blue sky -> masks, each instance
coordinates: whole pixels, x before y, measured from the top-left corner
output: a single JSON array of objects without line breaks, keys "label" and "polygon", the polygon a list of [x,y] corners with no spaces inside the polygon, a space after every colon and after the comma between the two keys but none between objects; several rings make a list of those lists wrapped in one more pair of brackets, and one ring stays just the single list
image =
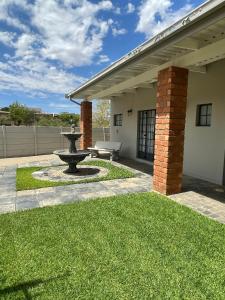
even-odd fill
[{"label": "blue sky", "polygon": [[0,0],[0,107],[9,106],[12,102],[17,101],[31,107],[40,107],[43,111],[57,113],[65,111],[74,112],[79,112],[79,108],[64,98],[65,93],[76,87],[99,71],[115,61],[146,40],[150,38],[205,1],[199,0],[146,0],[116,1],[104,0],[100,1],[94,0]]}]

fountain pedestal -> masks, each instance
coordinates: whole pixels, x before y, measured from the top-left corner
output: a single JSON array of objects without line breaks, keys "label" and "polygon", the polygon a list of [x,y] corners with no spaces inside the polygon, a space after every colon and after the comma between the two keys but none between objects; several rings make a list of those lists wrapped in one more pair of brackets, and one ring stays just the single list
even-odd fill
[{"label": "fountain pedestal", "polygon": [[69,167],[68,168],[68,169],[64,171],[67,173],[76,173],[80,170],[77,167],[78,162],[79,162],[85,159],[85,157],[89,155],[90,153],[89,151],[83,150],[77,150],[76,147],[76,142],[82,135],[81,133],[69,132],[62,132],[61,134],[65,136],[69,141],[69,150],[65,151],[66,150],[57,150],[53,152],[54,154],[58,155],[61,160],[67,163]]}]

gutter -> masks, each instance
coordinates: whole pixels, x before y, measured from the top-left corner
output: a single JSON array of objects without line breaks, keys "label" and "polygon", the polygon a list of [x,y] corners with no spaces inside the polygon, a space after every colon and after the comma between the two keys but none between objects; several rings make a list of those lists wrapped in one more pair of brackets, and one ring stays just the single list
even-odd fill
[{"label": "gutter", "polygon": [[70,101],[80,106],[82,105],[78,102],[74,100],[69,96],[70,97],[65,97],[68,98],[69,98]]}]

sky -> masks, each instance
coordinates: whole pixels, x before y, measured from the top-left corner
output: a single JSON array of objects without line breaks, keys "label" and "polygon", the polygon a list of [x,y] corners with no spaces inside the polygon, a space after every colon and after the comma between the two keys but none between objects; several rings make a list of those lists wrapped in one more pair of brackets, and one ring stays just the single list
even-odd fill
[{"label": "sky", "polygon": [[0,0],[0,107],[7,106],[16,101],[28,106],[41,108],[45,112],[59,113],[64,112],[79,112],[79,107],[64,98],[64,94],[77,87],[97,73],[139,45],[164,29],[205,1],[199,0],[132,0],[128,1],[120,0],[111,1],[105,0]]}]

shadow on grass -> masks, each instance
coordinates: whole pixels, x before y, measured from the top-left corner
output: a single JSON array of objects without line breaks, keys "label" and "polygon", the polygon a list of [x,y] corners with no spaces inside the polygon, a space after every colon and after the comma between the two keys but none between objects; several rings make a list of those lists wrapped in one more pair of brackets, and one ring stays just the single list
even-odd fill
[{"label": "shadow on grass", "polygon": [[0,298],[8,294],[22,291],[24,295],[24,299],[28,300],[32,299],[32,297],[29,292],[30,287],[31,288],[34,288],[40,285],[41,284],[46,284],[53,281],[67,277],[71,274],[70,273],[69,271],[61,275],[59,275],[45,279],[38,279],[32,280],[15,285],[3,288],[4,289],[0,289]]}]

